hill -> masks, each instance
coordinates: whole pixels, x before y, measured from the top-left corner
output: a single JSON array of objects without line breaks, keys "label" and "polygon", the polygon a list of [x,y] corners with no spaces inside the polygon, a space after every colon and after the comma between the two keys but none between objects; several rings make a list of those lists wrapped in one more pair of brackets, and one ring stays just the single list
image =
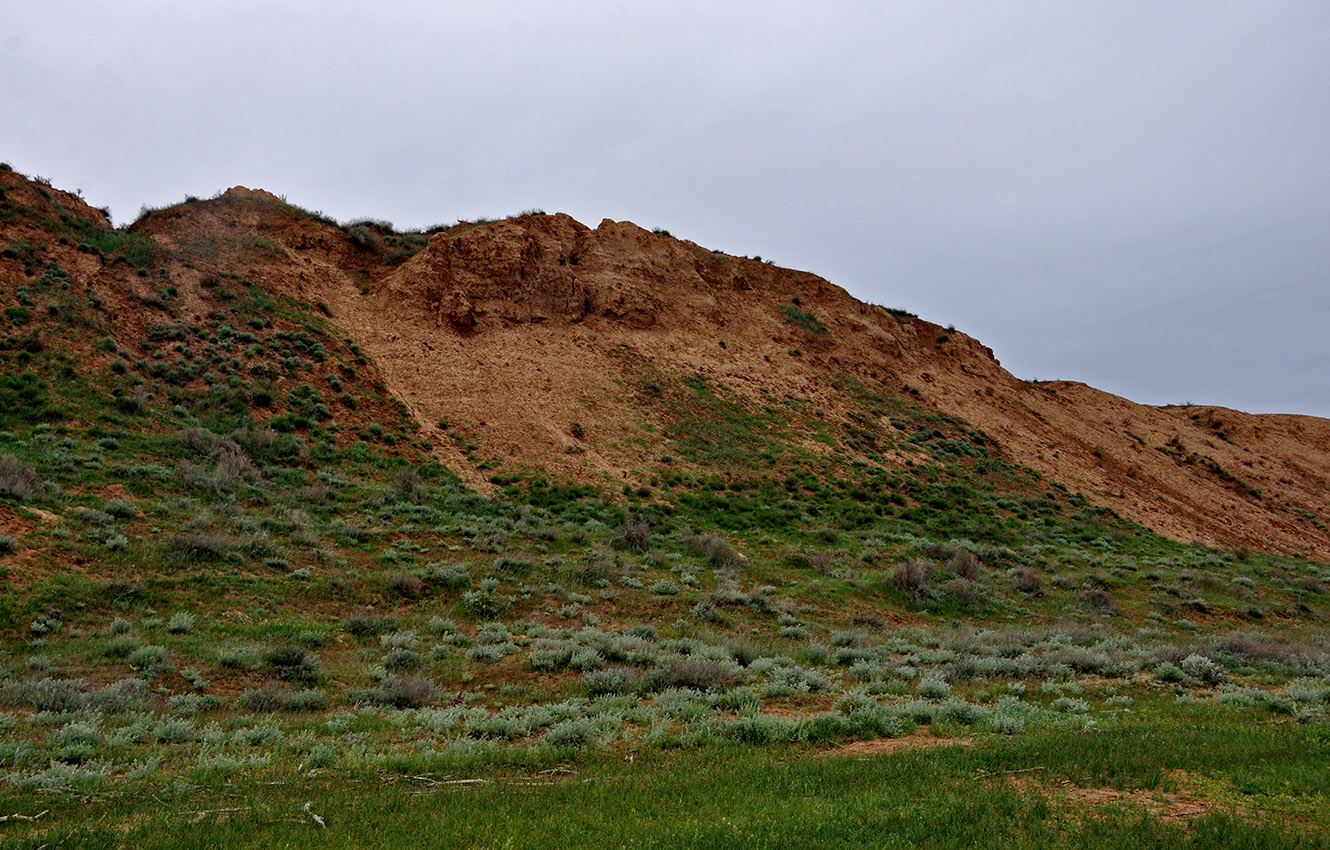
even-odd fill
[{"label": "hill", "polygon": [[[471,485],[485,489],[495,462],[585,481],[643,485],[670,467],[659,459],[671,454],[686,468],[716,469],[715,452],[679,446],[685,439],[686,378],[704,378],[718,398],[750,412],[770,408],[782,441],[840,466],[862,462],[898,469],[910,456],[925,456],[912,423],[893,422],[887,408],[944,414],[983,434],[992,454],[1169,537],[1326,558],[1330,552],[1324,509],[1330,502],[1330,422],[1312,417],[1248,414],[1209,406],[1147,407],[1072,382],[1024,382],[1004,371],[990,349],[958,331],[862,302],[817,276],[714,251],[624,222],[605,221],[593,230],[563,215],[528,215],[405,237],[371,221],[343,228],[296,213],[271,197],[235,189],[212,201],[186,204],[144,216],[133,229],[177,250],[209,238],[233,247],[195,266],[199,277],[225,268],[248,277],[267,290],[328,307],[330,317],[363,347],[436,445],[439,458]],[[435,427],[447,421],[450,440]]]},{"label": "hill", "polygon": [[[551,833],[657,846],[776,844],[771,809],[795,805],[779,828],[819,846],[862,846],[878,828],[941,846],[971,846],[985,830],[1009,829],[1017,846],[1113,846],[1126,840],[1285,844],[1326,829],[1324,740],[1330,669],[1325,609],[1330,422],[1196,406],[1150,408],[1070,382],[1021,382],[969,335],[857,299],[822,278],[615,221],[592,227],[543,212],[406,232],[374,220],[342,224],[247,187],[150,211],[122,229],[81,198],[3,167],[0,176],[0,810],[20,841],[187,846],[191,843],[390,843],[427,834],[467,845],[549,846]],[[706,822],[642,796],[653,786],[707,813]],[[886,783],[911,800],[911,827],[881,794]],[[1125,808],[1104,817],[1087,807],[1105,800]],[[744,824],[723,839],[708,823]]]}]

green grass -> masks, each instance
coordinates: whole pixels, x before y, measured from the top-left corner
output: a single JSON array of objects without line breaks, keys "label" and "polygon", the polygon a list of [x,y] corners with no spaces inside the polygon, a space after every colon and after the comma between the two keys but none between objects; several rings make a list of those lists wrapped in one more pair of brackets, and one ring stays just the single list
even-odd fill
[{"label": "green grass", "polygon": [[[127,796],[56,797],[3,794],[0,805],[7,812],[51,811],[41,822],[6,824],[8,847],[35,847],[44,842],[80,847],[119,846],[184,848],[197,846],[458,847],[940,847],[995,846],[1017,848],[1157,846],[1216,847],[1324,847],[1330,832],[1325,801],[1330,781],[1324,728],[1209,723],[1201,716],[1175,726],[1130,722],[1097,730],[979,740],[975,746],[907,749],[883,756],[849,757],[797,748],[731,748],[700,753],[657,753],[632,762],[596,757],[505,766],[404,760],[389,774],[334,770],[263,783],[243,782],[167,786]],[[1093,806],[1066,793],[1069,788],[1138,792],[1136,796]],[[1147,808],[1178,798],[1204,801],[1209,810],[1194,817],[1173,817],[1167,808]]]}]

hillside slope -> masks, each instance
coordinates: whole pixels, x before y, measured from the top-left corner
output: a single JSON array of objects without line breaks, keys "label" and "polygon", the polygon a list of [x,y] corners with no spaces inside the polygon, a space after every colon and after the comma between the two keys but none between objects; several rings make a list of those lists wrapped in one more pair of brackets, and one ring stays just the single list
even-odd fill
[{"label": "hillside slope", "polygon": [[[990,349],[962,333],[866,304],[817,276],[708,250],[625,222],[604,221],[593,230],[564,215],[534,215],[435,233],[424,248],[400,265],[366,267],[364,254],[339,230],[237,192],[230,197],[156,213],[139,226],[167,244],[182,244],[200,232],[259,233],[282,247],[276,256],[222,258],[267,287],[308,301],[321,301],[383,369],[388,385],[427,429],[442,420],[477,444],[479,457],[496,457],[578,478],[642,481],[658,466],[671,413],[640,388],[653,374],[702,376],[754,404],[785,396],[804,399],[830,423],[842,423],[855,404],[834,378],[848,375],[878,394],[904,394],[920,406],[956,416],[991,436],[1005,457],[1167,536],[1326,557],[1330,550],[1325,511],[1330,501],[1330,422],[1313,417],[1251,414],[1207,406],[1151,408],[1074,383],[1020,381],[1002,368]],[[487,477],[448,440],[437,440],[440,453],[463,478],[483,488]],[[796,323],[801,313],[823,323],[826,333],[809,332]],[[570,433],[574,422],[589,436],[582,442]]]},{"label": "hillside slope", "polygon": [[[220,273],[245,278],[267,291],[319,306],[378,365],[387,392],[405,403],[436,455],[468,483],[485,491],[503,480],[496,472],[541,471],[557,478],[639,489],[670,470],[707,470],[738,477],[754,472],[753,457],[686,447],[689,394],[681,388],[688,379],[804,453],[832,465],[904,466],[917,456],[907,434],[919,423],[892,418],[892,404],[952,416],[986,435],[995,454],[1169,537],[1330,558],[1330,422],[1312,417],[1248,414],[1211,406],[1148,407],[1073,382],[1022,382],[1003,369],[991,350],[963,333],[860,301],[818,276],[705,249],[693,243],[609,219],[592,229],[564,215],[533,215],[406,235],[373,221],[342,227],[263,192],[237,187],[210,201],[192,201],[145,215],[131,231],[161,247],[170,278],[181,288],[180,318],[199,322],[207,313],[206,283]],[[97,272],[86,256],[74,267],[113,300],[145,281]],[[7,172],[5,190],[24,198],[36,192],[23,178]],[[18,262],[0,264],[6,287],[22,279]],[[732,434],[712,434],[712,442],[743,443]],[[6,238],[32,241],[41,235],[19,231]],[[145,328],[127,309],[119,321]]]}]

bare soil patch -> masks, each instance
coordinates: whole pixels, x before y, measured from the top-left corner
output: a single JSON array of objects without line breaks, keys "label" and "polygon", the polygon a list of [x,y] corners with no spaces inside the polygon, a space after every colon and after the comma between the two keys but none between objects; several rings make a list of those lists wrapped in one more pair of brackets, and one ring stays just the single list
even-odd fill
[{"label": "bare soil patch", "polygon": [[1206,799],[1197,786],[1185,772],[1173,770],[1170,774],[1170,789],[1122,789],[1104,786],[1082,786],[1066,780],[1050,785],[1028,774],[1006,776],[1005,780],[1027,793],[1040,794],[1052,803],[1075,807],[1094,807],[1117,805],[1142,809],[1157,817],[1184,819],[1192,819],[1208,813],[1218,805],[1214,800]]},{"label": "bare soil patch", "polygon": [[883,738],[852,742],[828,751],[828,754],[856,756],[869,756],[889,754],[904,749],[924,749],[942,747],[973,747],[973,740],[968,738],[941,738],[915,734],[896,738]]}]

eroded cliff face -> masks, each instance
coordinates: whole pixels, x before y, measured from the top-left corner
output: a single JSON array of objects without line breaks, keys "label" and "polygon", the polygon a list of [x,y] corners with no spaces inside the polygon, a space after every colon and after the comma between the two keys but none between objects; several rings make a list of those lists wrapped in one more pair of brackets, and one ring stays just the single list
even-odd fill
[{"label": "eroded cliff face", "polygon": [[[990,349],[963,333],[865,304],[817,275],[723,254],[624,222],[604,221],[592,229],[564,215],[534,215],[436,232],[408,258],[396,263],[346,230],[292,210],[273,196],[239,188],[213,201],[176,207],[151,215],[137,226],[176,252],[208,233],[223,246],[215,260],[178,269],[181,280],[221,267],[248,277],[268,289],[325,306],[330,317],[375,359],[387,382],[431,437],[442,460],[477,487],[489,487],[485,457],[581,480],[635,484],[649,478],[667,452],[670,409],[640,389],[658,379],[697,376],[756,409],[781,399],[798,399],[835,424],[857,409],[845,382],[961,418],[993,438],[1000,454],[1168,536],[1330,557],[1330,421],[1310,417],[1253,415],[1211,407],[1152,408],[1070,382],[1024,382],[1004,371]],[[811,332],[794,320],[802,313],[824,324],[826,333]],[[808,440],[809,451],[831,451],[824,443]],[[587,438],[571,435],[576,422]],[[268,248],[253,250],[255,236]]]},{"label": "eroded cliff face", "polygon": [[456,234],[436,234],[427,247],[384,281],[389,291],[411,300],[424,299],[440,323],[468,329],[484,324],[505,323],[577,322],[591,314],[616,319],[631,327],[650,327],[656,320],[663,305],[652,293],[641,268],[633,268],[630,275],[614,276],[614,251],[605,249],[612,223],[594,231],[562,214],[506,221]]}]

